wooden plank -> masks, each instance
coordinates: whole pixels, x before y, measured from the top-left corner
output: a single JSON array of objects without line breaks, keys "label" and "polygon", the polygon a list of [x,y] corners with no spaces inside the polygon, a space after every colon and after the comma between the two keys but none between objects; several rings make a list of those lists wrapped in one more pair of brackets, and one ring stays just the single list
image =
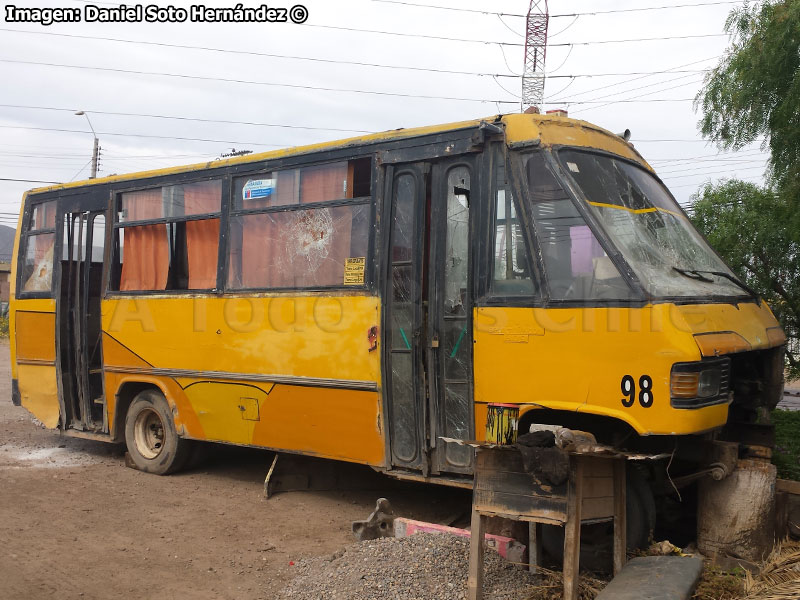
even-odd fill
[{"label": "wooden plank", "polygon": [[483,511],[501,514],[506,513],[518,516],[522,518],[532,518],[538,515],[548,515],[552,518],[560,518],[566,521],[566,498],[549,498],[528,496],[497,491],[477,490],[473,491],[473,504],[476,509]]},{"label": "wooden plank", "polygon": [[580,546],[580,535],[583,476],[585,462],[578,457],[571,460],[568,501],[567,502],[567,518],[565,526],[563,570],[564,590],[564,600],[577,600],[578,594]]},{"label": "wooden plank", "polygon": [[551,498],[556,497],[566,498],[566,484],[557,487],[539,484],[537,480],[528,474],[524,474],[493,472],[475,479],[474,489],[490,491],[496,490],[533,497]]},{"label": "wooden plank", "polygon": [[627,539],[626,526],[626,463],[624,459],[619,459],[614,461],[614,526],[613,549],[613,572],[616,576],[622,569],[626,562]]},{"label": "wooden plank", "polygon": [[473,506],[471,525],[470,550],[468,582],[468,600],[483,600],[484,551],[484,534],[487,516],[481,515]]},{"label": "wooden plank", "polygon": [[796,495],[800,495],[800,481],[796,481],[781,479],[776,479],[776,492],[785,492],[789,494]]},{"label": "wooden plank", "polygon": [[581,505],[583,519],[595,519],[610,518],[614,516],[614,497],[606,497],[604,498],[583,498]]},{"label": "wooden plank", "polygon": [[583,498],[592,498],[613,497],[614,493],[614,477],[584,477],[583,484]]}]

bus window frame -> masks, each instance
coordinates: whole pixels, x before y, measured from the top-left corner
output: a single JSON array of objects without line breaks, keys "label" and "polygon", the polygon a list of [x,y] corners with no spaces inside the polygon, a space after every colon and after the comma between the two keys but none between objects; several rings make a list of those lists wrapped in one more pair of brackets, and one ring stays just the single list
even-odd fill
[{"label": "bus window frame", "polygon": [[[598,239],[603,238],[617,252],[616,247],[607,235],[602,225],[587,208],[583,210],[588,203],[588,199],[574,180],[565,170],[562,165],[561,150],[568,150],[593,154],[629,163],[635,167],[646,171],[656,179],[678,206],[690,225],[706,243],[711,251],[729,268],[728,264],[717,252],[705,236],[692,223],[682,206],[675,198],[671,191],[654,170],[648,168],[635,160],[596,148],[566,145],[553,145],[550,159],[559,167],[560,179],[581,210],[591,217],[592,227]],[[707,304],[730,303],[734,304],[749,303],[759,303],[759,299],[749,295],[745,296],[714,295],[698,296],[653,296],[642,286],[622,253],[619,253],[626,270],[636,282],[647,303],[657,304],[670,303],[679,305],[694,304]]]},{"label": "bus window frame", "polygon": [[[362,154],[350,155],[320,160],[316,156],[307,161],[260,165],[256,168],[240,172],[229,173],[230,180],[228,188],[229,194],[226,207],[226,220],[223,224],[225,241],[224,270],[221,289],[228,296],[266,292],[300,292],[304,293],[337,291],[344,295],[348,293],[361,294],[374,291],[374,274],[377,207],[377,190],[379,183],[377,175],[377,163],[374,151]],[[367,241],[367,254],[365,258],[364,283],[360,285],[340,285],[299,287],[273,287],[233,288],[228,285],[229,267],[230,229],[232,218],[256,214],[264,214],[344,206],[364,206],[369,205],[369,219]],[[370,158],[370,195],[351,198],[342,198],[303,204],[282,205],[255,209],[234,209],[236,180],[256,176],[287,170],[321,166],[334,163],[354,161],[366,158]]]},{"label": "bus window frame", "polygon": [[[485,235],[486,247],[482,253],[482,267],[485,271],[481,279],[485,288],[475,297],[481,299],[480,305],[499,306],[539,307],[545,305],[545,283],[538,245],[531,235],[533,229],[529,213],[522,204],[521,187],[511,160],[512,154],[503,142],[490,149],[484,154],[488,157],[483,166],[484,172],[489,171],[489,184],[491,202],[487,203],[484,226],[481,228]],[[511,193],[523,231],[523,238],[530,265],[533,289],[531,294],[505,294],[494,291],[494,254],[497,216],[496,211],[496,195],[499,188],[497,177],[497,164],[500,160],[504,162],[506,179],[505,186]]]},{"label": "bus window frame", "polygon": [[544,285],[544,302],[540,305],[529,303],[525,306],[533,306],[574,308],[639,307],[646,305],[653,300],[642,287],[625,259],[608,237],[603,229],[584,205],[584,201],[565,172],[555,154],[562,148],[575,148],[567,145],[553,145],[552,147],[510,152],[510,160],[518,189],[528,203],[532,202],[524,170],[524,157],[535,152],[540,152],[549,168],[562,186],[569,199],[625,281],[631,291],[631,299],[555,299],[550,296],[550,289],[546,271],[542,268],[540,242],[526,204],[522,207],[528,218],[528,233],[533,239]]},{"label": "bus window frame", "polygon": [[[153,181],[141,180],[135,186],[123,188],[112,188],[110,192],[110,208],[112,216],[111,237],[107,251],[108,255],[104,283],[105,297],[151,295],[176,295],[221,293],[220,281],[222,256],[221,249],[226,238],[223,232],[225,225],[225,208],[227,204],[227,195],[230,189],[231,172],[206,173],[201,176],[196,172],[191,172],[196,177],[179,177],[169,176]],[[215,288],[170,289],[160,290],[124,290],[112,289],[112,282],[121,277],[121,265],[118,261],[119,255],[119,243],[118,230],[130,227],[175,223],[214,219],[220,219],[220,234],[218,238],[218,258]],[[220,210],[208,213],[130,221],[120,221],[122,194],[188,184],[219,180],[221,189],[220,198]]]},{"label": "bus window frame", "polygon": [[[59,245],[61,237],[58,232],[59,212],[58,196],[51,196],[49,194],[41,198],[26,197],[22,220],[22,225],[18,244],[17,271],[14,299],[53,299],[55,295],[54,291],[57,278],[60,278],[60,250]],[[53,234],[54,238],[53,259],[49,290],[24,291],[24,260],[27,253],[29,238],[47,234]],[[35,206],[51,202],[55,203],[55,226],[51,228],[32,230],[31,223]]]}]

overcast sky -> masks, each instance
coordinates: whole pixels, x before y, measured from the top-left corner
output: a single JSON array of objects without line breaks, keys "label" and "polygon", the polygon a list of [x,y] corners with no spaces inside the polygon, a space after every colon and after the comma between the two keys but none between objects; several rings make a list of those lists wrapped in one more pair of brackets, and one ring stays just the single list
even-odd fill
[{"label": "overcast sky", "polygon": [[[89,116],[102,145],[99,176],[197,162],[234,149],[260,151],[341,138],[361,132],[434,124],[518,111],[521,80],[515,76],[522,72],[525,19],[514,15],[527,13],[528,0],[430,0],[429,5],[493,11],[489,14],[440,9],[377,0],[324,1],[302,0],[308,11],[307,23],[69,23],[49,25],[0,22],[0,178],[65,182],[88,178],[92,139],[86,117],[73,114],[83,109]],[[630,128],[633,142],[683,204],[703,181],[731,176],[760,182],[767,155],[755,147],[724,156],[699,136],[692,100],[702,84],[703,70],[713,66],[728,44],[722,25],[734,2],[698,0],[551,0],[545,108],[568,108],[570,116],[585,119],[616,132]],[[17,222],[7,214],[18,211],[22,193],[38,184],[0,180],[0,223]],[[17,7],[85,8],[86,0],[20,0]],[[601,13],[668,5],[672,9]],[[235,2],[210,2],[206,6],[235,6]],[[348,64],[357,62],[415,69]],[[172,5],[186,7],[193,3],[173,0]],[[118,5],[106,2],[92,3],[106,8]],[[462,74],[435,72],[426,69],[466,72]],[[290,8],[292,1],[269,5]],[[667,37],[663,40],[612,42]]]}]

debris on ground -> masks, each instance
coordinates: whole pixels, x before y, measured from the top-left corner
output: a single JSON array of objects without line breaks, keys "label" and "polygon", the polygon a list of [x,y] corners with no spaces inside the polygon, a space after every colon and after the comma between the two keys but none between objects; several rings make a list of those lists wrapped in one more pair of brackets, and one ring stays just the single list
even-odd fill
[{"label": "debris on ground", "polygon": [[[382,538],[351,545],[330,556],[296,561],[297,576],[284,589],[278,597],[282,600],[317,600],[322,597],[331,600],[439,600],[443,598],[457,600],[466,598],[470,540],[441,534],[418,533],[406,538]],[[516,566],[503,559],[493,551],[487,550],[484,565],[484,591],[486,600],[553,600],[562,598],[563,586],[560,573],[541,569],[539,574],[533,575],[526,567]],[[592,600],[606,582],[581,576],[580,600]]]},{"label": "debris on ground", "polygon": [[800,542],[795,540],[785,540],[783,543],[776,545],[772,553],[761,565],[760,572],[755,576],[745,572],[744,589],[746,593],[746,598],[756,600],[800,600]]}]

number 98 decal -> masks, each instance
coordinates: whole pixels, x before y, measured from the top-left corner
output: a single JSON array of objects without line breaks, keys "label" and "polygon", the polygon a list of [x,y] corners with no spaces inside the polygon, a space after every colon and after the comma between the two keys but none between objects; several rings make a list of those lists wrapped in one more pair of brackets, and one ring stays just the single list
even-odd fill
[{"label": "number 98 decal", "polygon": [[[652,378],[648,375],[642,375],[639,379],[638,385],[639,389],[638,394],[638,400],[640,405],[644,408],[648,408],[652,406],[654,400],[652,386]],[[635,379],[630,375],[626,375],[622,378],[620,386],[622,393],[625,397],[621,401],[624,407],[629,408],[635,403],[637,396],[637,389]]]}]

